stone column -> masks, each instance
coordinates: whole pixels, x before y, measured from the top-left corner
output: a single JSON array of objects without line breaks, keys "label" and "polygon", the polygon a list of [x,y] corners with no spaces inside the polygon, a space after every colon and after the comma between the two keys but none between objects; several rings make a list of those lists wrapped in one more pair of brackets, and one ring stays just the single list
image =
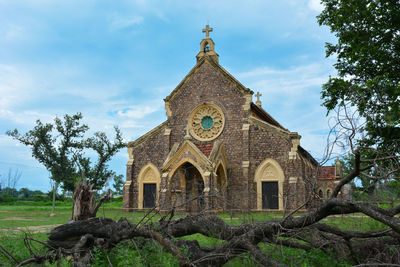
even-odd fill
[{"label": "stone column", "polygon": [[203,174],[204,182],[205,180],[204,189],[204,197],[205,209],[206,211],[210,211],[212,207],[210,196],[211,174],[211,172],[207,171],[206,170]]},{"label": "stone column", "polygon": [[159,205],[159,209],[161,213],[170,211],[169,210],[168,189],[168,181],[170,177],[168,172],[164,172],[162,175],[161,179],[160,188]]},{"label": "stone column", "polygon": [[250,162],[248,161],[244,161],[242,162],[243,178],[243,183],[242,190],[243,188],[242,197],[242,201],[241,199],[242,207],[240,207],[244,210],[248,210],[250,209],[249,202],[249,189],[248,185],[249,177],[249,168]]},{"label": "stone column", "polygon": [[164,148],[165,154],[165,158],[167,157],[170,151],[171,147],[171,137],[170,139],[171,130],[170,128],[166,128],[164,132],[165,146],[165,150]]},{"label": "stone column", "polygon": [[249,134],[250,124],[243,124],[242,128],[243,136],[243,145],[242,149],[243,153],[242,158],[242,169],[243,173],[242,186],[242,199],[241,204],[242,204],[240,208],[246,210],[250,208],[249,203],[249,173],[250,159],[249,138]]},{"label": "stone column", "polygon": [[289,190],[288,188],[289,196],[288,201],[289,203],[288,208],[289,210],[293,210],[297,208],[298,202],[297,194],[298,196],[297,188],[297,184],[298,178],[296,177],[290,177],[289,180]]},{"label": "stone column", "polygon": [[133,204],[134,206],[133,199],[133,195],[134,193],[133,182],[134,161],[133,154],[133,148],[128,148],[129,159],[126,165],[127,170],[126,173],[126,182],[124,183],[123,190],[123,207],[122,211],[125,212],[133,211]]}]

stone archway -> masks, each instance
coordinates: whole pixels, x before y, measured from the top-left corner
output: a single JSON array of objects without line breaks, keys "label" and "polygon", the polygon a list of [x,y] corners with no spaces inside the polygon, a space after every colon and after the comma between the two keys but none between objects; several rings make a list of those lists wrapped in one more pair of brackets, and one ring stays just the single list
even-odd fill
[{"label": "stone archway", "polygon": [[169,202],[171,206],[175,206],[179,210],[191,213],[196,213],[201,211],[205,209],[206,205],[205,195],[204,193],[205,185],[204,180],[198,168],[190,162],[186,161],[176,168],[172,174],[169,184]]},{"label": "stone archway", "polygon": [[277,161],[269,158],[265,160],[260,164],[256,170],[255,175],[254,182],[256,182],[257,190],[257,210],[283,210],[283,185],[285,177],[282,169]]},{"label": "stone archway", "polygon": [[149,163],[143,167],[140,172],[138,176],[138,209],[150,208],[154,208],[158,206],[159,193],[161,180],[160,177],[160,173],[155,165]]}]

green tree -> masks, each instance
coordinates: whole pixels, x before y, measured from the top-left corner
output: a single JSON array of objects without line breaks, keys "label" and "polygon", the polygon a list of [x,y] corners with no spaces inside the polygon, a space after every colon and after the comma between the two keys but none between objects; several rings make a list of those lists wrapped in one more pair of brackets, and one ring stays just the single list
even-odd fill
[{"label": "green tree", "polygon": [[115,177],[114,175],[113,181],[114,179],[114,183],[113,186],[116,194],[122,195],[123,193],[123,184],[124,184],[123,180],[124,176],[122,175],[116,175]]},{"label": "green tree", "polygon": [[337,77],[330,77],[329,81],[323,85],[322,96],[324,100],[323,105],[330,111],[339,105],[345,105],[349,103],[357,108],[358,112],[366,121],[364,129],[366,134],[365,143],[386,147],[394,147],[393,140],[400,140],[400,14],[400,2],[396,0],[321,0],[325,8],[318,17],[319,24],[328,26],[338,39],[336,44],[326,43],[326,56],[335,56],[337,61],[334,66],[338,72]]},{"label": "green tree", "polygon": [[78,151],[83,149],[83,144],[82,140],[84,133],[88,130],[88,126],[81,123],[82,115],[80,112],[72,116],[65,115],[63,120],[57,117],[54,120],[54,124],[48,123],[44,124],[39,120],[37,120],[35,128],[22,135],[17,129],[11,131],[7,131],[7,134],[27,146],[31,147],[32,156],[45,166],[50,173],[52,178],[57,184],[62,183],[63,187],[69,190],[73,190],[73,188],[67,186],[70,185],[69,181],[74,180],[76,176],[76,168],[73,159],[73,155]]},{"label": "green tree", "polygon": [[105,133],[101,132],[96,132],[93,137],[89,138],[84,141],[84,146],[95,151],[97,155],[97,160],[92,165],[91,159],[87,157],[83,157],[82,153],[78,154],[76,158],[80,173],[80,176],[87,179],[90,184],[93,184],[93,189],[100,190],[108,180],[115,176],[115,172],[108,169],[108,163],[111,159],[120,149],[125,147],[126,145],[123,140],[122,135],[120,131],[117,127],[114,127],[115,131],[115,137],[113,141],[110,141],[107,137]]},{"label": "green tree", "polygon": [[[356,179],[352,181],[352,188],[354,193],[358,195],[362,194],[366,194],[366,196],[371,196],[374,192],[377,187],[378,180],[370,179],[370,177],[375,175],[375,169],[371,168],[359,174]],[[354,162],[355,158],[353,153],[349,153],[340,160],[344,177],[348,175],[353,171],[354,167]],[[368,165],[368,163],[361,163],[362,168]]]},{"label": "green tree", "polygon": [[[75,185],[79,179],[86,179],[93,184],[95,189],[101,189],[106,181],[114,175],[114,172],[108,169],[107,163],[124,145],[122,135],[119,129],[115,127],[116,136],[113,141],[109,140],[104,132],[96,132],[93,137],[85,139],[84,134],[88,131],[89,127],[81,122],[82,118],[82,114],[78,113],[72,116],[65,115],[63,119],[55,118],[53,124],[50,123],[44,124],[38,119],[35,128],[24,134],[19,133],[17,129],[11,131],[7,131],[7,134],[12,137],[31,148],[33,157],[43,164],[51,174],[51,179],[55,182],[54,191],[56,191],[59,183],[65,191],[74,191]],[[89,149],[94,150],[98,157],[94,165],[89,157],[84,157],[84,153]]]}]

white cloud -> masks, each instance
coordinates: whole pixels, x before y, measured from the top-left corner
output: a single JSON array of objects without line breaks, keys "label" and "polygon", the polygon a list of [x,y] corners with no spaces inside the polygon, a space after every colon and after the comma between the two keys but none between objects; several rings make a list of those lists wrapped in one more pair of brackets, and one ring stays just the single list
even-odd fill
[{"label": "white cloud", "polygon": [[4,25],[0,31],[1,33],[2,31],[1,38],[2,39],[6,41],[21,40],[22,40],[26,37],[26,33],[24,28],[22,26],[14,24],[7,24],[9,25]]},{"label": "white cloud", "polygon": [[302,137],[301,143],[304,148],[312,153],[314,157],[321,158],[326,144],[326,135],[328,131],[328,120],[326,117],[326,110],[321,106],[320,93],[322,84],[328,80],[329,74],[334,70],[327,61],[325,64],[321,63],[314,63],[283,69],[274,68],[266,66],[260,67],[237,75],[242,82],[255,92],[259,91],[263,94],[261,98],[263,107],[285,127],[292,131],[297,131]]},{"label": "white cloud", "polygon": [[126,117],[132,119],[140,119],[158,110],[160,108],[157,106],[131,106],[121,110],[119,110],[117,114],[121,117]]},{"label": "white cloud", "polygon": [[117,30],[129,28],[143,23],[144,19],[142,16],[124,17],[123,17],[119,15],[115,14],[111,16],[110,21],[110,29],[113,30]]},{"label": "white cloud", "polygon": [[255,90],[263,91],[269,95],[271,94],[277,94],[297,95],[305,93],[311,87],[316,86],[320,87],[327,79],[329,75],[330,67],[316,63],[291,68],[287,69],[276,69],[268,67],[262,67],[251,70],[247,72],[241,73],[238,76],[248,84]]},{"label": "white cloud", "polygon": [[314,11],[321,12],[324,8],[325,7],[321,4],[321,0],[309,0],[308,5],[310,9]]},{"label": "white cloud", "polygon": [[30,86],[32,82],[32,78],[18,68],[14,66],[4,64],[0,64],[0,106],[2,109],[6,109],[11,106],[16,102],[20,100],[21,98],[28,97],[27,94],[22,92],[23,91]]}]

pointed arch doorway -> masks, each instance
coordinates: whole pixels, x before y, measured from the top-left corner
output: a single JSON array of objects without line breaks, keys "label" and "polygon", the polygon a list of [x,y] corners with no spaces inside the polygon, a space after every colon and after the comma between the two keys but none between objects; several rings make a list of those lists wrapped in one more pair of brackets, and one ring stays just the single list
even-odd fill
[{"label": "pointed arch doorway", "polygon": [[200,212],[205,209],[205,204],[204,189],[205,187],[203,178],[200,172],[194,165],[189,162],[185,162],[179,167],[173,175],[170,184],[170,190],[171,194],[170,203],[177,207],[181,207],[187,212],[191,213],[195,213]]},{"label": "pointed arch doorway", "polygon": [[200,173],[195,166],[190,163],[184,163],[182,167],[185,177],[186,187],[185,185],[186,197],[186,212],[199,212],[204,209],[205,205],[204,193],[204,182],[202,177]]}]

